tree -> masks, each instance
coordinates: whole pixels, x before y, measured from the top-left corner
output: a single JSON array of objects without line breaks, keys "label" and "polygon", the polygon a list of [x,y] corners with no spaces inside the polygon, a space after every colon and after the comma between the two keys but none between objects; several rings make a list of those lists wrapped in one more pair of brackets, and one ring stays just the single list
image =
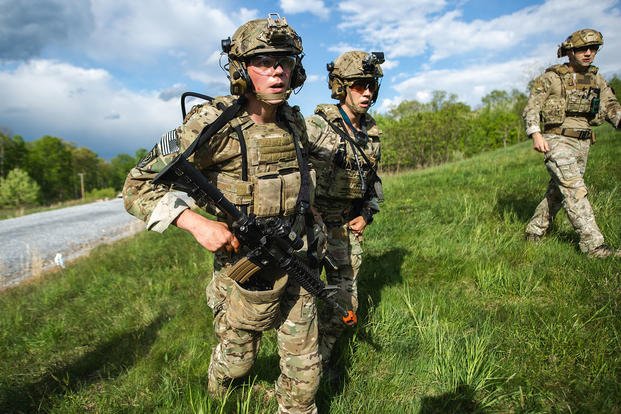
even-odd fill
[{"label": "tree", "polygon": [[29,205],[35,204],[39,201],[40,186],[33,180],[29,176],[25,171],[18,168],[15,168],[8,173],[6,178],[0,178],[0,205],[18,207],[22,207]]},{"label": "tree", "polygon": [[7,133],[0,133],[0,177],[5,177],[8,172],[15,168],[23,166],[26,153],[26,145],[22,137],[18,135],[12,136]]},{"label": "tree", "polygon": [[44,202],[62,201],[71,198],[74,192],[76,179],[73,169],[71,149],[69,145],[59,138],[49,136],[45,136],[35,141],[28,142],[26,146],[28,151],[26,163],[29,175],[40,185]]},{"label": "tree", "polygon": [[110,163],[112,172],[112,187],[116,190],[121,190],[123,186],[128,173],[135,166],[137,162],[135,158],[130,155],[126,154],[119,154],[111,159]]}]

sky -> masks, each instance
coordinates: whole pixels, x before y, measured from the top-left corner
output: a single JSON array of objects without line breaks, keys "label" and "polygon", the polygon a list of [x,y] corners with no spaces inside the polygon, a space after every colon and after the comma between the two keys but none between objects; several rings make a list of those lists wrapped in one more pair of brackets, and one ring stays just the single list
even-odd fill
[{"label": "sky", "polygon": [[379,98],[372,110],[383,113],[406,99],[428,102],[434,90],[444,90],[476,109],[482,97],[494,90],[527,90],[527,82],[548,66],[565,61],[556,57],[557,46],[574,30],[591,27],[603,32],[605,44],[595,62],[604,76],[621,75],[621,0],[457,0],[282,0],[278,1],[218,0],[0,0],[0,130],[11,135],[21,135],[27,142],[48,134],[90,149],[106,160],[120,153],[134,154],[138,148],[150,149],[162,134],[181,123],[180,94],[189,90],[213,96],[228,94],[228,80],[220,65],[220,40],[231,36],[237,27],[250,19],[267,17],[268,13],[280,13],[302,38],[305,56],[303,62],[308,78],[302,89],[288,101],[299,106],[305,116],[311,115],[317,104],[331,102],[325,65],[347,50],[384,51],[386,59]]}]

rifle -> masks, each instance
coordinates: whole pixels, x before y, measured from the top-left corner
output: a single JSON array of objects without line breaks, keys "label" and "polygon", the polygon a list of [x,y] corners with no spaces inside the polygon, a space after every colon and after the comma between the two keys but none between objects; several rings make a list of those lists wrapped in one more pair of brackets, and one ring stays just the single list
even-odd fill
[{"label": "rifle", "polygon": [[[250,250],[246,257],[238,262],[242,268],[241,272],[250,273],[250,277],[259,269],[266,266],[275,266],[285,272],[312,295],[322,300],[339,313],[344,324],[351,326],[357,324],[357,317],[353,310],[348,310],[336,301],[334,296],[339,288],[335,286],[327,285],[298,257],[293,253],[303,247],[303,241],[291,228],[290,224],[280,217],[258,218],[252,214],[246,215],[232,203],[194,166],[187,159],[186,151],[171,162],[152,180],[153,184],[178,185],[186,191],[200,205],[210,202],[233,219],[232,232],[243,245],[247,246]],[[255,266],[254,270],[247,272],[249,266]]]}]

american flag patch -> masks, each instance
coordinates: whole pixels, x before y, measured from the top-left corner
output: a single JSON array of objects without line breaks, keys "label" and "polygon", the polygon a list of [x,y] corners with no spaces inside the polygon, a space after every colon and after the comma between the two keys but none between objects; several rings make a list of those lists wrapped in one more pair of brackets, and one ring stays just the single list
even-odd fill
[{"label": "american flag patch", "polygon": [[164,156],[173,153],[178,152],[179,150],[177,135],[176,130],[173,129],[162,136],[159,145],[160,154]]}]

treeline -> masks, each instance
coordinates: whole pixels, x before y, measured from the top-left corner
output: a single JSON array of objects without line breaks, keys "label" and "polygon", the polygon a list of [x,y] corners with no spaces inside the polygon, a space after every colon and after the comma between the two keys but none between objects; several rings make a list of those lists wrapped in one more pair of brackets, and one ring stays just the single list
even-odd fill
[{"label": "treeline", "polygon": [[474,110],[466,104],[458,101],[456,95],[449,95],[443,91],[435,91],[429,103],[422,103],[415,101],[405,101],[384,115],[375,115],[379,127],[383,130],[382,141],[382,168],[386,171],[397,171],[404,169],[421,168],[467,157],[480,152],[517,143],[526,139],[521,114],[527,100],[527,95],[516,90],[510,92],[494,90],[483,98],[481,108]]},{"label": "treeline", "polygon": [[96,193],[113,194],[121,190],[128,172],[147,151],[140,148],[133,156],[126,154],[117,155],[109,161],[99,158],[96,153],[87,148],[79,147],[60,138],[49,136],[44,136],[34,141],[27,142],[20,136],[0,133],[0,206],[11,207],[20,207],[28,205],[50,204],[80,198],[84,195]]},{"label": "treeline", "polygon": [[[464,103],[457,101],[456,95],[440,91],[435,91],[430,102],[405,101],[385,114],[373,114],[382,131],[382,170],[398,172],[404,169],[420,168],[469,157],[478,153],[514,144],[527,139],[524,130],[521,114],[527,100],[527,95],[517,90],[507,91],[494,90],[483,98],[480,107],[475,109]],[[120,154],[108,161],[101,159],[93,151],[51,136],[45,136],[31,142],[25,142],[21,137],[0,133],[0,206],[20,207],[26,205],[47,204],[81,198],[84,194],[114,194],[121,190],[128,171],[146,154],[146,149],[138,149],[134,155]],[[617,93],[617,98],[621,100],[621,79],[615,75],[609,82]]]},{"label": "treeline", "polygon": [[[477,109],[473,109],[468,105],[458,101],[455,94],[450,95],[443,91],[435,91],[430,102],[405,101],[385,114],[373,114],[379,126],[383,131],[382,140],[382,170],[387,171],[399,171],[403,169],[421,168],[468,157],[481,152],[511,145],[527,139],[521,115],[528,98],[526,94],[517,90],[507,91],[494,90],[482,98],[481,106]],[[617,94],[617,99],[621,100],[621,79],[615,75],[609,82]]]}]

